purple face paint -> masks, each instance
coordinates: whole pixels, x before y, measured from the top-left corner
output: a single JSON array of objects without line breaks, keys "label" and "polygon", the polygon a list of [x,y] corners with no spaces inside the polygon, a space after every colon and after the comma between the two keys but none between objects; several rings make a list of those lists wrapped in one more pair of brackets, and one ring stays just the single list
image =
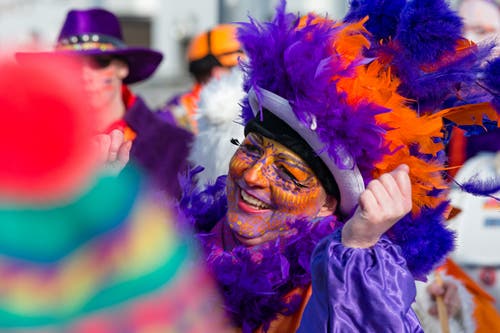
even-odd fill
[{"label": "purple face paint", "polygon": [[274,238],[287,231],[287,221],[293,221],[299,217],[316,217],[326,200],[327,195],[319,181],[313,172],[301,158],[283,145],[254,133],[250,133],[233,157],[230,163],[227,185],[228,199],[228,217],[227,222],[230,228],[241,241],[249,245],[255,245]]}]

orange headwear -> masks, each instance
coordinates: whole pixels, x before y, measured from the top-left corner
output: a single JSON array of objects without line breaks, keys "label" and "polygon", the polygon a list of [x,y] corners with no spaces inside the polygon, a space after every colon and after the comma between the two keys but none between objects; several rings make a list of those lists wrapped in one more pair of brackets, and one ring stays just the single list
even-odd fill
[{"label": "orange headwear", "polygon": [[220,24],[212,29],[204,32],[194,37],[188,46],[187,57],[189,62],[200,60],[210,55],[216,58],[220,65],[226,67],[232,67],[238,65],[238,57],[242,55],[242,52],[240,44],[236,37],[236,26],[231,24]]}]

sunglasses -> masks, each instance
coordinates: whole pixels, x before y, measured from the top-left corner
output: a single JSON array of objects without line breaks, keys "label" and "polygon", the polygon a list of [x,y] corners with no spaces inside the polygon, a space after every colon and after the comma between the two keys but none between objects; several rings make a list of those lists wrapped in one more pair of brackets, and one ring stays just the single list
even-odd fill
[{"label": "sunglasses", "polygon": [[88,66],[93,69],[103,69],[109,66],[110,64],[115,58],[111,56],[88,56],[90,57],[86,57],[84,63]]}]

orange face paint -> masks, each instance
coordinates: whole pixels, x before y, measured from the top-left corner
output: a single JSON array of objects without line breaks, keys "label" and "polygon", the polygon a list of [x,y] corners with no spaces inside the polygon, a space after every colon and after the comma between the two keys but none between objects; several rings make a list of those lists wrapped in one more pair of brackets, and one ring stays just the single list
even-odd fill
[{"label": "orange face paint", "polygon": [[326,200],[327,195],[318,179],[310,168],[298,155],[279,143],[254,133],[250,133],[232,158],[230,163],[227,183],[228,201],[228,207],[227,222],[230,228],[240,240],[249,244],[257,244],[276,237],[288,229],[287,222],[291,222],[300,217],[315,218]]}]

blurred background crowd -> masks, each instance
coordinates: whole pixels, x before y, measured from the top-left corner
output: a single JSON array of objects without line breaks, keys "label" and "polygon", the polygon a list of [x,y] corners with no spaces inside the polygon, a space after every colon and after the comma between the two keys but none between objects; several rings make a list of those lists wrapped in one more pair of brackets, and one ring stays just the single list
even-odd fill
[{"label": "blurred background crowd", "polygon": [[[120,20],[126,45],[138,45],[153,48],[164,53],[165,59],[152,78],[133,87],[142,94],[151,107],[159,107],[172,95],[191,85],[185,54],[188,43],[191,38],[219,23],[246,21],[248,15],[261,20],[270,18],[278,1],[260,0],[189,0],[185,1],[135,0],[124,1],[110,0],[0,0],[0,49],[25,47],[32,48],[51,49],[68,10],[77,8],[102,7],[114,12]],[[342,17],[347,9],[347,1],[321,0],[308,1],[300,0],[288,1],[288,7],[291,11],[306,12],[314,10],[320,13],[327,13],[334,18]]]},{"label": "blurred background crowd", "polygon": [[[153,77],[146,81],[135,85],[133,89],[141,93],[151,107],[155,108],[160,106],[173,95],[184,90],[190,85],[190,77],[187,71],[186,50],[189,40],[198,34],[220,23],[246,21],[249,15],[261,20],[270,18],[278,0],[187,0],[183,1],[165,0],[130,0],[126,1],[112,0],[0,0],[0,49],[5,50],[12,48],[20,49],[24,46],[28,48],[51,49],[68,10],[76,8],[103,7],[115,13],[120,20],[126,45],[136,45],[148,47],[161,51],[166,57]],[[314,11],[321,14],[326,13],[332,18],[340,18],[347,12],[348,0],[290,0],[287,5],[290,11],[303,13]],[[476,17],[498,29],[500,23],[493,21],[499,17],[485,9],[485,14]],[[456,9],[459,5],[459,0],[449,1]],[[486,32],[476,31],[474,37],[482,36]]]}]

